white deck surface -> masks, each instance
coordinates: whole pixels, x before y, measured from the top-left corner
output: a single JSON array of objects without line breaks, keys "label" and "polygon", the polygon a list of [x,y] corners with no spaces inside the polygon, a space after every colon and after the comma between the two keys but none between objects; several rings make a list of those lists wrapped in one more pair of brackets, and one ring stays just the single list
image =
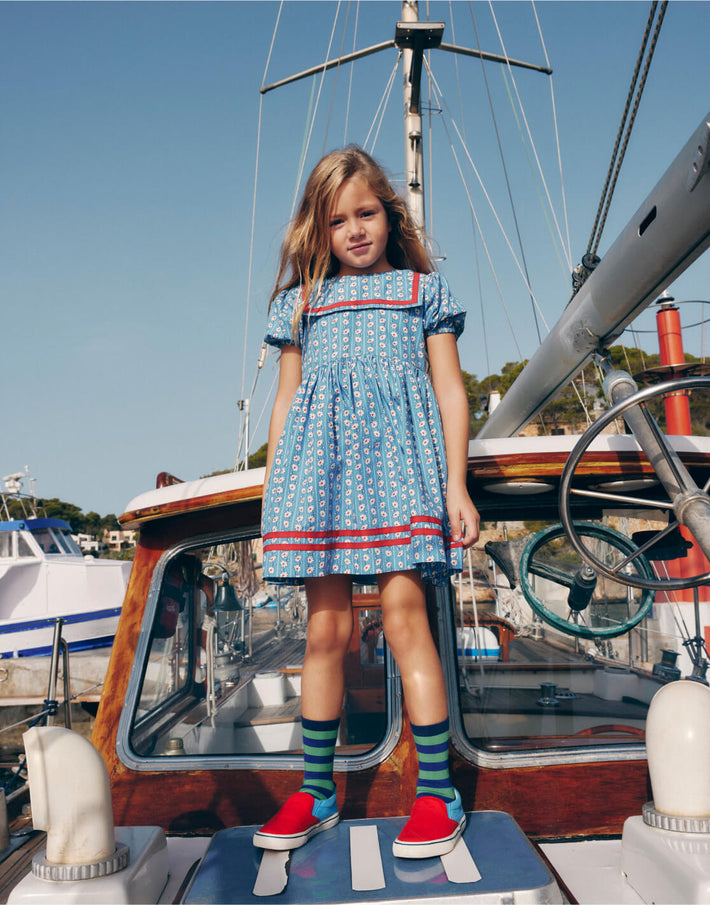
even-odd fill
[{"label": "white deck surface", "polygon": [[539,846],[566,884],[570,892],[581,905],[637,905],[644,902],[625,881],[621,873],[621,840],[592,840],[577,842],[544,843]]}]

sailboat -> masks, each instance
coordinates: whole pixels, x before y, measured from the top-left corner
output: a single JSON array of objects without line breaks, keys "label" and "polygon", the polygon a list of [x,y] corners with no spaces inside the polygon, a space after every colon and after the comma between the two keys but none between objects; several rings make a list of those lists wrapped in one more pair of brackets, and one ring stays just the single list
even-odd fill
[{"label": "sailboat", "polygon": [[[613,367],[608,349],[626,326],[710,245],[710,117],[680,141],[676,157],[600,262],[588,258],[577,291],[553,329],[469,445],[468,483],[483,520],[482,542],[460,580],[428,592],[430,615],[446,675],[452,727],[451,768],[468,816],[467,830],[451,856],[403,863],[389,854],[412,803],[417,755],[404,713],[398,670],[383,640],[376,588],[357,587],[335,773],[342,818],[339,824],[294,852],[260,852],[251,845],[255,830],[301,782],[300,678],[307,602],[296,595],[267,612],[252,605],[261,587],[259,530],[264,469],[254,468],[186,482],[161,474],[156,488],[133,498],[119,521],[139,531],[139,542],[90,746],[57,726],[25,734],[34,828],[46,831],[15,847],[10,901],[279,902],[706,902],[710,799],[707,772],[710,695],[705,645],[710,469],[710,439],[661,431],[654,403],[708,388],[708,378],[670,362],[656,383],[639,390],[632,376]],[[419,78],[427,53],[443,46],[443,25],[419,21],[416,3],[404,3],[393,41],[404,64],[406,173],[414,210],[424,210]],[[583,434],[534,435],[528,429],[537,414],[594,358],[604,378],[608,405]]]}]

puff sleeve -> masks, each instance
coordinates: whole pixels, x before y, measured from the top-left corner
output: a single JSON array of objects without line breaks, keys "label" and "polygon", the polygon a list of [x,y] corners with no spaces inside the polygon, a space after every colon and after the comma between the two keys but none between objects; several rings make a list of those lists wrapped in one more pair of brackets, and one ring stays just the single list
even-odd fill
[{"label": "puff sleeve", "polygon": [[458,338],[463,331],[466,313],[464,308],[452,294],[444,277],[437,272],[422,276],[423,306],[423,325],[425,335],[451,332]]},{"label": "puff sleeve", "polygon": [[264,340],[267,344],[278,347],[285,345],[301,345],[300,331],[294,339],[292,322],[296,305],[300,295],[300,288],[296,287],[289,290],[282,291],[273,301],[269,315],[266,332]]}]

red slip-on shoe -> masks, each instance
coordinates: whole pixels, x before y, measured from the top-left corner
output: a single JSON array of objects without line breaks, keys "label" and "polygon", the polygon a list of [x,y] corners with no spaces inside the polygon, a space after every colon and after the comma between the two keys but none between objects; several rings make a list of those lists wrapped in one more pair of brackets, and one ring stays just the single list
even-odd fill
[{"label": "red slip-on shoe", "polygon": [[393,855],[402,858],[424,858],[440,856],[447,853],[453,849],[465,826],[466,820],[459,794],[456,790],[456,798],[449,803],[433,796],[422,796],[416,799],[410,818],[393,844]]},{"label": "red slip-on shoe", "polygon": [[299,792],[292,795],[279,810],[253,837],[254,846],[265,849],[277,851],[291,850],[302,846],[314,835],[336,825],[340,819],[337,807],[336,794],[325,800],[317,800],[307,792]]}]

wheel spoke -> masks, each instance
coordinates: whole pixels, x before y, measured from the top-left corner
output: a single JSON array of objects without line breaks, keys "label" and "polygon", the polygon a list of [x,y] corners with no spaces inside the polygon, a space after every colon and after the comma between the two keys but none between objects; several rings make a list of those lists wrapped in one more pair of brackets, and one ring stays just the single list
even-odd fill
[{"label": "wheel spoke", "polygon": [[542,578],[564,586],[568,588],[572,587],[574,576],[569,574],[558,568],[540,560],[530,561],[529,568],[530,573]]},{"label": "wheel spoke", "polygon": [[579,488],[570,488],[570,494],[577,496],[581,496],[617,502],[655,509],[664,509],[673,510],[673,505],[671,501],[652,500],[624,495],[611,493],[604,491],[596,491]]},{"label": "wheel spoke", "polygon": [[648,410],[644,402],[639,407],[642,411],[645,422],[655,438],[659,450],[666,464],[671,471],[674,479],[677,484],[682,490],[695,489],[696,486],[682,466],[679,468],[680,461],[676,456],[671,454],[667,445],[666,438],[655,419]]},{"label": "wheel spoke", "polygon": [[639,547],[636,551],[631,553],[627,557],[612,568],[613,572],[617,573],[624,567],[629,564],[639,556],[645,554],[645,552],[658,543],[662,539],[670,534],[678,528],[678,523],[674,521],[667,526]]}]

